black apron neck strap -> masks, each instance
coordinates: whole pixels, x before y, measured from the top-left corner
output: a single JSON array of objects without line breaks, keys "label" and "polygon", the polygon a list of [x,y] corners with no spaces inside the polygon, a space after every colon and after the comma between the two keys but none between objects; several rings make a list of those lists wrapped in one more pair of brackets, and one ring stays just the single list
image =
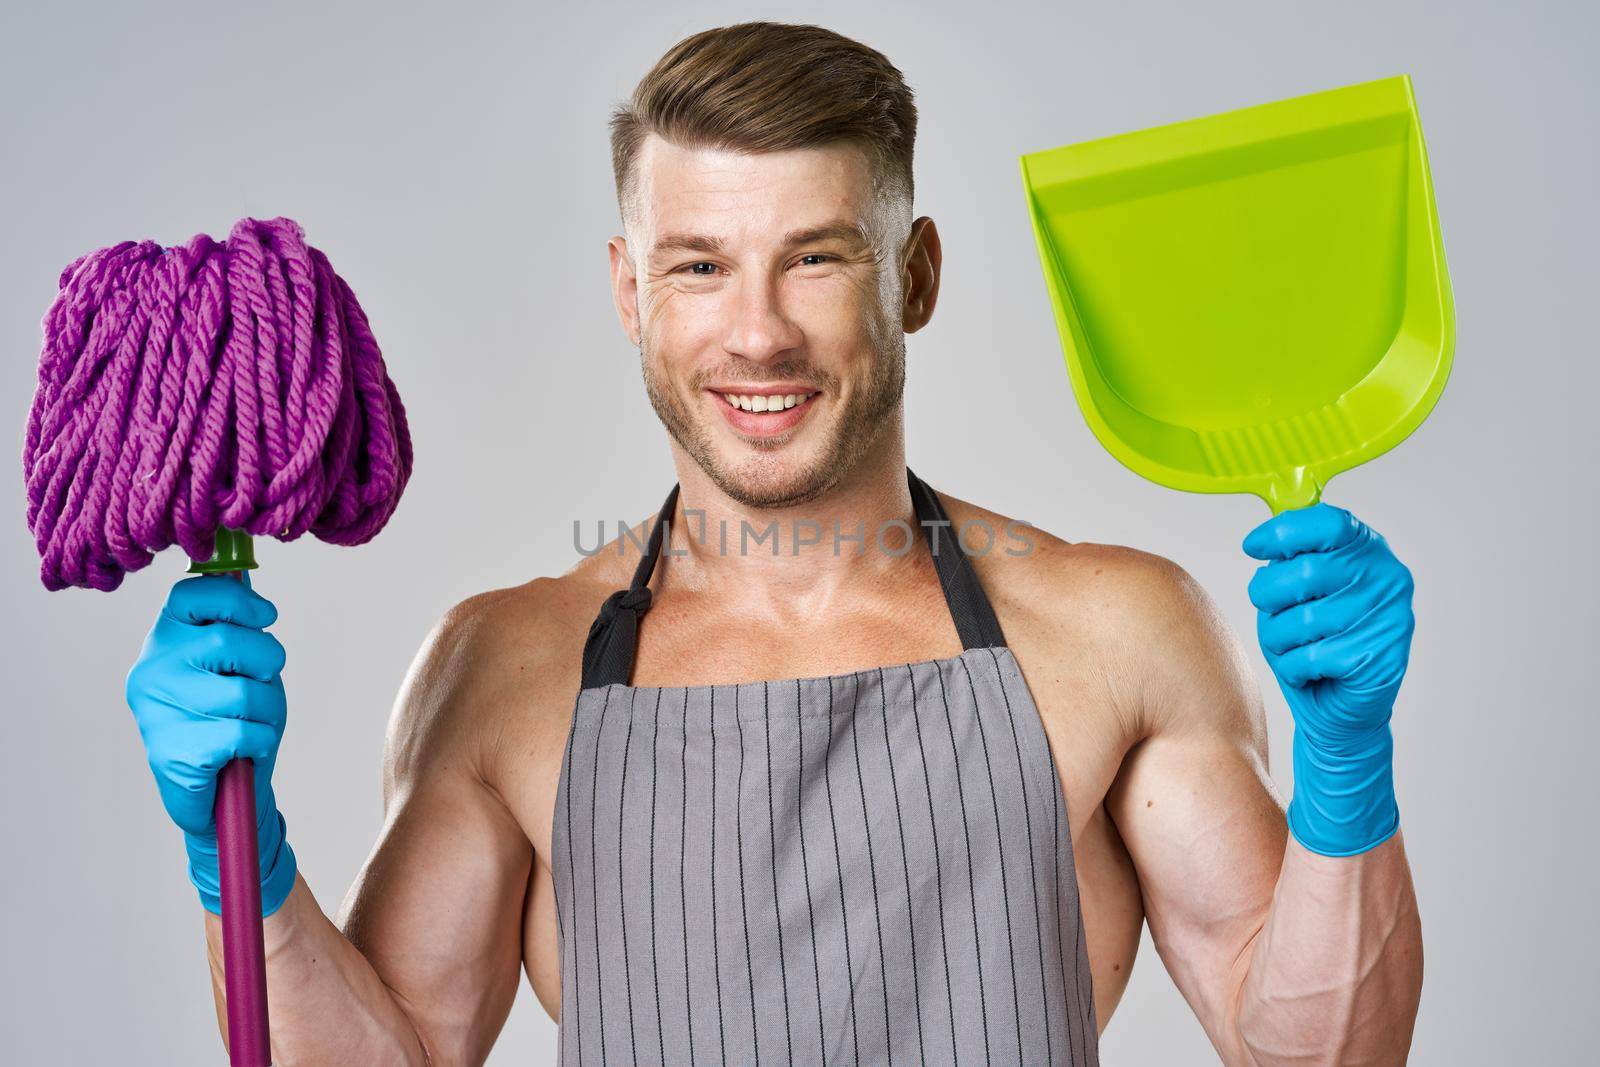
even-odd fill
[{"label": "black apron neck strap", "polygon": [[968,556],[960,545],[959,531],[954,528],[933,490],[907,467],[908,482],[917,517],[927,539],[949,610],[964,648],[968,650],[1004,646],[1005,642],[1000,626]]},{"label": "black apron neck strap", "polygon": [[616,683],[627,684],[633,663],[639,617],[650,607],[652,596],[648,584],[666,532],[669,528],[679,495],[679,486],[674,484],[657,516],[629,587],[615,591],[603,603],[589,630],[584,647],[582,688],[587,689]]},{"label": "black apron neck strap", "polygon": [[[674,485],[660,510],[629,587],[615,591],[604,602],[590,628],[584,648],[582,686],[583,690],[613,684],[627,684],[631,675],[640,616],[651,607],[652,595],[648,585],[678,501],[679,485]],[[965,650],[1005,646],[1004,637],[991,605],[949,519],[933,490],[907,467],[906,473],[914,509],[934,562],[946,603]]]}]

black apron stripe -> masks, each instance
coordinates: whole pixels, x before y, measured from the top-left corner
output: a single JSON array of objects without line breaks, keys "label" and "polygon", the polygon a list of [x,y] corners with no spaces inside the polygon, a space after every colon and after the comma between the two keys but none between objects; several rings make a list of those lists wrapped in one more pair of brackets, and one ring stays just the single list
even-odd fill
[{"label": "black apron stripe", "polygon": [[[847,900],[850,890],[846,880],[839,843],[838,827],[831,786],[831,772],[832,760],[827,758],[825,753],[824,768],[824,785],[830,821],[836,867],[839,879],[840,893],[841,924],[846,960],[846,972],[853,977],[848,986],[853,1060],[859,1061],[860,1056],[856,996],[856,984],[853,980],[854,970],[854,958],[850,948]],[[828,718],[830,753],[834,744],[834,716],[831,712],[835,701],[833,680],[829,677],[828,684],[830,714]]]},{"label": "black apron stripe", "polygon": [[686,1032],[688,1036],[689,1063],[694,1062],[692,986],[689,959],[688,913],[687,900],[687,872],[686,868],[688,811],[687,801],[688,785],[687,748],[689,690],[684,686],[683,695],[682,742],[680,748],[681,791],[680,796],[679,886],[684,958]]},{"label": "black apron stripe", "polygon": [[[575,878],[569,865],[569,894],[566,903],[557,899],[556,914],[558,928],[558,973],[562,975],[560,1006],[558,1012],[558,1065],[564,1061],[568,1044],[575,1043],[577,1047],[577,1067],[582,1066],[581,1009],[581,957],[582,947],[578,940],[576,910],[576,889]],[[571,841],[571,800],[570,789],[557,785],[563,795],[567,841]],[[574,743],[577,732],[569,727],[567,743],[563,761],[564,772],[570,772]],[[569,1029],[560,1021],[559,1016],[564,1015],[570,1003],[573,1014],[570,1042],[568,1038]],[[570,927],[562,921],[563,906],[573,908]],[[572,990],[569,996],[565,977],[568,971],[569,953],[572,978]]]},{"label": "black apron stripe", "polygon": [[660,1000],[659,964],[657,946],[656,902],[656,873],[655,856],[659,753],[658,749],[659,733],[659,716],[662,691],[657,690],[655,712],[652,716],[651,759],[651,797],[647,870],[649,871],[649,909],[650,947],[658,1038],[658,1053],[662,1062],[666,1062],[665,1042]]},{"label": "black apron stripe", "polygon": [[[880,693],[884,698],[880,705],[880,713],[884,730],[884,743],[885,761],[892,793],[908,904],[907,911],[908,942],[913,980],[913,989],[920,1060],[925,1063],[927,1058],[925,1045],[920,983],[920,972],[917,962],[914,910],[908,905],[913,898],[910,874],[910,861],[897,782],[895,775],[886,699],[887,687],[884,682],[883,669],[879,668]],[[910,665],[906,665],[908,678],[912,673]]]},{"label": "black apron stripe", "polygon": [[796,792],[796,822],[801,854],[803,886],[805,890],[819,1027],[819,1051],[823,1062],[827,1062],[828,1056],[817,944],[815,909],[806,844],[803,811],[803,800],[805,793],[804,719],[801,706],[799,680],[796,678],[796,700],[795,719],[797,734],[797,771],[799,786]]},{"label": "black apron stripe", "polygon": [[599,742],[604,736],[605,713],[609,706],[610,695],[607,691],[601,710],[598,727],[591,789],[590,838],[590,863],[591,903],[593,907],[599,1023],[601,1062],[606,1063],[604,991],[604,977],[602,967],[599,932],[599,908],[597,887],[601,884],[597,868],[597,855],[595,833],[597,822],[595,808],[598,796],[598,775],[601,747]]},{"label": "black apron stripe", "polygon": [[976,880],[973,862],[969,818],[966,805],[966,795],[960,769],[959,748],[956,741],[954,722],[941,673],[938,677],[941,700],[949,733],[955,770],[956,790],[959,801],[969,883],[969,896],[971,907],[978,989],[986,1063],[992,1058],[989,1033],[986,995],[984,989],[983,959],[980,924],[978,920]]},{"label": "black apron stripe", "polygon": [[618,848],[618,873],[619,925],[621,936],[631,1055],[636,1063],[638,1058],[634,1010],[631,985],[631,957],[627,949],[626,885],[627,866],[624,860],[624,833],[627,827],[625,802],[628,777],[627,770],[633,723],[632,702],[630,698],[630,714],[623,749],[619,773]]},{"label": "black apron stripe", "polygon": [[767,686],[763,684],[763,727],[766,761],[767,801],[769,820],[769,851],[773,884],[774,924],[778,948],[777,955],[784,1011],[784,1028],[787,1062],[794,1062],[791,1028],[789,989],[787,978],[787,962],[784,951],[780,887],[777,875],[777,857],[778,853],[772,781],[771,752],[771,721]]},{"label": "black apron stripe", "polygon": [[756,1066],[760,1061],[760,1034],[756,1011],[754,981],[754,968],[751,955],[743,842],[744,840],[743,803],[744,753],[745,749],[742,717],[739,716],[738,691],[735,689],[735,721],[740,735],[740,757],[738,783],[736,791],[736,825],[738,829],[738,861],[740,873],[741,911],[743,917],[747,971],[750,982],[750,995],[752,1030],[752,1039]]},{"label": "black apron stripe", "polygon": [[[1004,914],[1006,918],[1007,950],[1013,996],[1013,1012],[1016,1031],[1019,1063],[1024,1054],[1022,1044],[1020,996],[1018,986],[1008,879],[1006,870],[1004,840],[1005,836],[1000,813],[1000,802],[994,778],[992,762],[982,716],[975,719],[984,760],[994,819],[997,854]],[[969,671],[963,661],[963,671],[974,706],[978,704],[976,688]]]},{"label": "black apron stripe", "polygon": [[[1054,1067],[1054,1036],[1051,1029],[1053,1014],[1049,1010],[1044,971],[1045,965],[1043,927],[1038,890],[1038,879],[1034,849],[1026,848],[1040,970],[1040,987],[1041,1009],[1046,1028],[1047,1067]],[[1005,674],[994,651],[990,649],[990,657],[994,666],[1013,742],[1017,771],[1017,780],[1021,786],[1025,840],[1032,842],[1033,832],[1027,785],[1027,773],[1023,761],[1021,744],[1008,690],[1005,683]]]},{"label": "black apron stripe", "polygon": [[852,713],[850,717],[851,740],[857,775],[862,814],[862,826],[865,838],[874,910],[874,923],[879,956],[879,975],[883,993],[885,1032],[892,1048],[893,1025],[889,1005],[887,955],[884,947],[880,903],[881,898],[877,881],[877,866],[872,846],[870,818],[870,810],[867,799],[865,781],[861,765],[858,727],[859,719],[859,675],[855,675],[852,702]]},{"label": "black apron stripe", "polygon": [[[911,695],[910,706],[918,749],[918,760],[922,768],[928,807],[930,835],[934,855],[939,854],[936,812],[937,808],[933,798],[931,774],[928,763],[920,714],[915,672],[908,664],[908,683]],[[953,985],[950,969],[943,882],[943,864],[934,864],[937,910],[940,926],[940,943],[950,1027],[952,1058],[958,1056]]]},{"label": "black apron stripe", "polygon": [[709,692],[710,752],[710,867],[713,964],[717,1002],[720,1064],[726,1067],[726,1030],[724,1013],[719,941],[720,924],[717,918],[716,872],[717,868],[715,829],[718,821],[716,783],[717,756],[715,726],[716,721],[715,710],[716,688],[712,687]]}]

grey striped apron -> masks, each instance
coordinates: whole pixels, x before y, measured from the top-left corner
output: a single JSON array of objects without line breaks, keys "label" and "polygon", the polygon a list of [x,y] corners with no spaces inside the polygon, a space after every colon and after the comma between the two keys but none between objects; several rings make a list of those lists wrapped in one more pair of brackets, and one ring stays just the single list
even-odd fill
[{"label": "grey striped apron", "polygon": [[1037,709],[987,600],[934,492],[907,469],[915,507],[965,650],[958,656],[821,677],[670,688],[629,685],[638,618],[650,605],[649,579],[677,502],[677,486],[668,494],[630,587],[609,597],[590,631],[555,802],[551,867],[556,897],[560,980],[559,1063],[567,1067],[609,1064],[1098,1064],[1097,1031],[1065,802]]}]

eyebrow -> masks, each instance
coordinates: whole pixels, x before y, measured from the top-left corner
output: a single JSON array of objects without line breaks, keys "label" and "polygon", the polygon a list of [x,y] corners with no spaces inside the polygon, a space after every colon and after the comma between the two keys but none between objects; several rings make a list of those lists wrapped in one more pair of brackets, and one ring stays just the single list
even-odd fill
[{"label": "eyebrow", "polygon": [[[845,220],[836,220],[818,226],[791,231],[783,237],[783,246],[787,247],[833,239],[863,245],[871,244],[865,232],[859,224]],[[686,232],[664,234],[651,248],[652,257],[664,254],[687,252],[718,254],[725,252],[726,244],[720,237]]]}]

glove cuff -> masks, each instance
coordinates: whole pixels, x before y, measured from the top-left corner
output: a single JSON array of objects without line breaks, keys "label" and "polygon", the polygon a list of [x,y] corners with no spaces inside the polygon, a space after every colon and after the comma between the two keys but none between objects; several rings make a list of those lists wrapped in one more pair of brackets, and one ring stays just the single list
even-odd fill
[{"label": "glove cuff", "polygon": [[263,918],[270,916],[280,908],[294,887],[297,869],[296,858],[286,838],[286,823],[282,814],[274,810],[277,826],[276,840],[277,846],[270,857],[264,848],[261,853],[262,884],[261,893]]},{"label": "glove cuff", "polygon": [[[296,879],[297,860],[286,838],[286,821],[274,804],[259,812],[257,831],[258,856],[261,875],[261,902],[263,919],[280,908],[292,890]],[[189,879],[196,889],[203,907],[213,914],[221,915],[221,892],[217,837],[214,832],[207,835],[184,834],[189,863]]]},{"label": "glove cuff", "polygon": [[1377,847],[1398,831],[1399,819],[1393,784],[1393,739],[1387,722],[1362,744],[1341,744],[1335,753],[1319,746],[1297,727],[1293,743],[1294,791],[1287,815],[1290,832],[1306,849],[1323,855],[1337,857],[1356,855]]}]

